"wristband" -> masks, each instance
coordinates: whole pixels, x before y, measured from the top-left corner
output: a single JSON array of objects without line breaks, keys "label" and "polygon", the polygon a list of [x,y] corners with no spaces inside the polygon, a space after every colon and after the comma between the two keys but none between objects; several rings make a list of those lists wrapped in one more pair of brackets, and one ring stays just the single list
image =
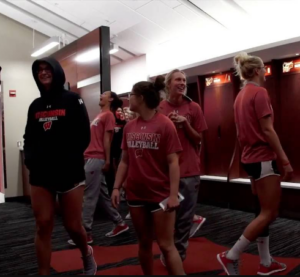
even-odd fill
[{"label": "wristband", "polygon": [[283,164],[284,167],[290,165],[290,162],[286,162],[288,163]]}]

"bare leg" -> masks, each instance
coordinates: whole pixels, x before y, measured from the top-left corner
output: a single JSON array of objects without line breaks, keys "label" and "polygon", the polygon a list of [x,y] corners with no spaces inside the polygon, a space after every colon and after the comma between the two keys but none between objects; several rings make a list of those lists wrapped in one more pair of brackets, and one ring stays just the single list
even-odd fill
[{"label": "bare leg", "polygon": [[138,208],[130,208],[130,212],[132,219],[133,224],[137,234],[139,242],[139,258],[140,262],[144,275],[153,275],[153,254],[152,250],[153,242],[153,235],[152,218],[150,212],[147,212],[144,207]]},{"label": "bare leg", "polygon": [[166,265],[170,275],[185,275],[181,258],[175,246],[174,241],[174,229],[175,225],[176,215],[175,211],[170,213],[162,211],[157,212],[153,213],[153,219],[155,232],[159,246],[164,256],[166,261]]},{"label": "bare leg", "polygon": [[85,186],[80,186],[75,189],[67,193],[59,195],[64,225],[69,234],[71,238],[79,248],[81,252],[83,257],[89,256],[88,255],[89,250],[87,242],[87,237],[86,232],[82,225],[82,207],[84,190]]},{"label": "bare leg", "polygon": [[261,211],[260,215],[251,222],[248,226],[244,232],[244,236],[250,241],[256,240],[259,236],[277,217],[280,204],[281,196],[280,177],[276,176],[270,176],[255,182],[254,186],[260,202],[261,207]]},{"label": "bare leg", "polygon": [[46,189],[41,187],[31,186],[31,200],[35,218],[36,222],[36,230],[35,244],[39,270],[39,275],[50,275],[50,271],[51,253],[52,252],[51,245],[51,239],[53,228],[54,222],[55,200],[55,195]]}]

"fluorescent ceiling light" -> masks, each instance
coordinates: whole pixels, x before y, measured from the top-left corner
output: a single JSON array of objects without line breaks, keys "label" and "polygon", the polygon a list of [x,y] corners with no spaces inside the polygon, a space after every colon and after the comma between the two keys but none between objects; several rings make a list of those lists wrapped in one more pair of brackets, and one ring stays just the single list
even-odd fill
[{"label": "fluorescent ceiling light", "polygon": [[100,58],[100,49],[98,48],[94,48],[96,49],[93,49],[83,53],[83,54],[78,55],[75,60],[78,62],[82,62],[81,63],[85,62],[89,62]]},{"label": "fluorescent ceiling light", "polygon": [[46,41],[41,45],[39,47],[35,48],[33,53],[30,55],[33,57],[37,57],[45,53],[56,46],[59,45],[59,37],[52,37]]}]

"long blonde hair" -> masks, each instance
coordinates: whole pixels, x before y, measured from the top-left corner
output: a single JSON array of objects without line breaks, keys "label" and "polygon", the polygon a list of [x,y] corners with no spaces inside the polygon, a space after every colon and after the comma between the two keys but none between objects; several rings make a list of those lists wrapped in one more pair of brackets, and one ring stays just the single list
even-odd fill
[{"label": "long blonde hair", "polygon": [[236,70],[237,75],[243,80],[252,80],[255,75],[255,69],[260,68],[263,66],[263,62],[261,58],[260,57],[248,55],[246,52],[242,52],[240,53],[234,57],[234,63]]}]

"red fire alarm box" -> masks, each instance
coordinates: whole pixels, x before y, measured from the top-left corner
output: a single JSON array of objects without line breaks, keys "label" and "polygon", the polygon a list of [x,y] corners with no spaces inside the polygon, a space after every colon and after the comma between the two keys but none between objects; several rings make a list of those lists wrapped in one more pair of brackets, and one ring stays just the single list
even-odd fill
[{"label": "red fire alarm box", "polygon": [[16,90],[9,90],[9,96],[12,97],[16,97]]}]

